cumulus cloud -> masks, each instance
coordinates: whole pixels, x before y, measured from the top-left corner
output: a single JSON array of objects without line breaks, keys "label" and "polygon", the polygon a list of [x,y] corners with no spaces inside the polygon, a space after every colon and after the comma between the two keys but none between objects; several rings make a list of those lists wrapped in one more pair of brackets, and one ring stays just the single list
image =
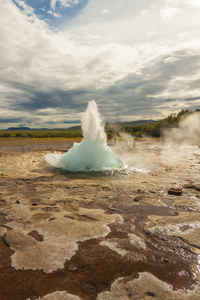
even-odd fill
[{"label": "cumulus cloud", "polygon": [[70,6],[75,5],[79,3],[81,1],[79,0],[51,0],[50,4],[52,9],[56,9],[55,8],[57,4],[57,3],[62,6],[65,7],[72,7]]},{"label": "cumulus cloud", "polygon": [[55,9],[55,5],[56,7],[57,0],[51,0],[50,5],[52,9]]},{"label": "cumulus cloud", "polygon": [[[33,124],[39,124],[44,116],[44,122],[57,122],[61,125],[66,118],[78,120],[81,112],[85,110],[88,101],[95,98],[103,115],[108,119],[129,119],[149,117],[156,118],[183,108],[194,109],[198,107],[199,95],[198,87],[200,78],[198,74],[200,59],[198,54],[200,49],[200,41],[197,23],[199,19],[199,9],[187,0],[180,6],[180,0],[173,1],[169,0],[163,1],[144,0],[138,2],[129,0],[125,2],[117,0],[90,0],[84,8],[72,20],[61,18],[63,22],[62,27],[53,30],[41,16],[37,16],[35,10],[21,0],[16,0],[17,6],[10,0],[0,0],[0,22],[3,29],[0,33],[1,66],[0,73],[0,108],[4,118],[10,122],[22,117]],[[63,7],[76,6],[80,1],[51,0],[51,9],[45,10],[48,14],[58,18],[60,14],[56,9],[58,5]],[[168,17],[164,18],[160,15],[161,10],[168,12]]]},{"label": "cumulus cloud", "polygon": [[52,15],[57,18],[61,18],[63,16],[59,13],[54,12],[50,10],[48,11],[47,12],[47,13]]},{"label": "cumulus cloud", "polygon": [[34,13],[34,9],[26,4],[24,1],[20,0],[15,0],[15,1],[18,5],[20,7],[25,11],[25,13],[29,15],[30,13],[30,15]]},{"label": "cumulus cloud", "polygon": [[200,3],[199,0],[187,0],[187,2],[188,4],[196,7],[200,7]]},{"label": "cumulus cloud", "polygon": [[180,9],[173,7],[169,7],[171,6],[167,7],[166,7],[160,10],[160,14],[161,16],[164,20],[168,20],[180,13],[181,11]]},{"label": "cumulus cloud", "polygon": [[107,15],[109,12],[107,9],[102,9],[102,14]]}]

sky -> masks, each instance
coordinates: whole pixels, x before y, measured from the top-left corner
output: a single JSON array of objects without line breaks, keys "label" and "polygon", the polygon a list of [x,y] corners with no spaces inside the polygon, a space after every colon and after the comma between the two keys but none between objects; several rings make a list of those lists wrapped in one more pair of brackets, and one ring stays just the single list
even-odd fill
[{"label": "sky", "polygon": [[200,33],[200,0],[33,0],[0,0],[0,130],[10,127],[27,126],[33,128],[65,128],[79,123],[89,101],[94,99],[105,121],[129,121],[143,119],[162,119],[173,113],[177,113],[183,109],[195,110],[200,108]]}]

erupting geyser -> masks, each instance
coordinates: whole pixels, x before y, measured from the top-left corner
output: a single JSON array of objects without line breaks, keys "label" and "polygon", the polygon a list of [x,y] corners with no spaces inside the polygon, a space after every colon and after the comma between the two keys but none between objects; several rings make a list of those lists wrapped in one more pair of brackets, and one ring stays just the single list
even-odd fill
[{"label": "erupting geyser", "polygon": [[64,154],[57,153],[53,153],[45,155],[45,160],[52,166],[64,169],[71,171],[100,171],[108,169],[118,169],[123,167],[123,163],[115,154],[107,144],[106,139],[106,133],[105,133],[101,118],[98,112],[97,105],[94,100],[93,100],[88,103],[87,111],[83,115],[82,121],[83,139],[80,143],[74,143],[73,147],[69,151]]}]

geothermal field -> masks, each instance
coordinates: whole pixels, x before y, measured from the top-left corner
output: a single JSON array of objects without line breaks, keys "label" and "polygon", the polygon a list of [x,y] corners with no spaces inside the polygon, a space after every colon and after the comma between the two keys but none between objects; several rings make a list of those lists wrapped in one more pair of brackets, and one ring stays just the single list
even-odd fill
[{"label": "geothermal field", "polygon": [[135,147],[132,137],[126,136],[121,140],[107,142],[103,126],[95,102],[91,101],[83,117],[82,125],[84,137],[80,143],[75,143],[71,140],[57,139],[45,140],[22,138],[0,138],[0,244],[0,300],[57,300],[84,300],[169,299],[183,300],[187,299],[198,300],[200,296],[200,138],[181,137],[181,141],[176,142],[167,135],[165,140],[145,138],[136,140]]}]

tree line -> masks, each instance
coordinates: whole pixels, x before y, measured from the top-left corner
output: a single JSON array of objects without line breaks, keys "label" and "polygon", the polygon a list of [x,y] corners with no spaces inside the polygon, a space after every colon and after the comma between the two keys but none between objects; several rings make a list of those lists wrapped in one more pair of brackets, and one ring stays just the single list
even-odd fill
[{"label": "tree line", "polygon": [[41,130],[33,130],[29,129],[31,130],[18,130],[0,131],[0,137],[4,137],[8,138],[12,137],[23,138],[82,138],[82,130],[78,131],[52,130],[48,130],[48,129],[40,131]]},{"label": "tree line", "polygon": [[[186,117],[189,115],[195,113],[193,112],[188,110],[183,110],[176,114],[170,114],[167,118],[160,120],[156,122],[152,122],[148,124],[122,126],[122,127],[118,126],[112,129],[108,130],[112,138],[114,134],[120,135],[120,132],[123,132],[132,135],[134,134],[137,138],[141,138],[142,136],[159,137],[160,137],[162,131],[167,129],[179,127],[179,123],[181,119]],[[195,112],[200,112],[200,109],[197,109]]]},{"label": "tree line", "polygon": [[[141,136],[160,137],[161,135],[161,131],[170,128],[178,127],[179,123],[182,118],[194,113],[194,112],[187,110],[183,110],[176,114],[170,114],[167,118],[157,121],[152,122],[152,120],[148,123],[137,125],[130,125],[129,126],[129,122],[122,123],[118,123],[113,126],[111,123],[106,125],[105,129],[107,134],[107,139],[112,139],[116,135],[120,136],[120,133],[125,133],[133,135],[133,134],[138,138],[143,137]],[[8,137],[37,138],[82,138],[83,134],[80,126],[76,128],[80,130],[74,130],[75,128],[70,129],[62,130],[52,130],[48,129],[42,130],[10,130],[0,131],[0,137],[5,137],[10,138]],[[195,112],[200,111],[198,108]]]}]

